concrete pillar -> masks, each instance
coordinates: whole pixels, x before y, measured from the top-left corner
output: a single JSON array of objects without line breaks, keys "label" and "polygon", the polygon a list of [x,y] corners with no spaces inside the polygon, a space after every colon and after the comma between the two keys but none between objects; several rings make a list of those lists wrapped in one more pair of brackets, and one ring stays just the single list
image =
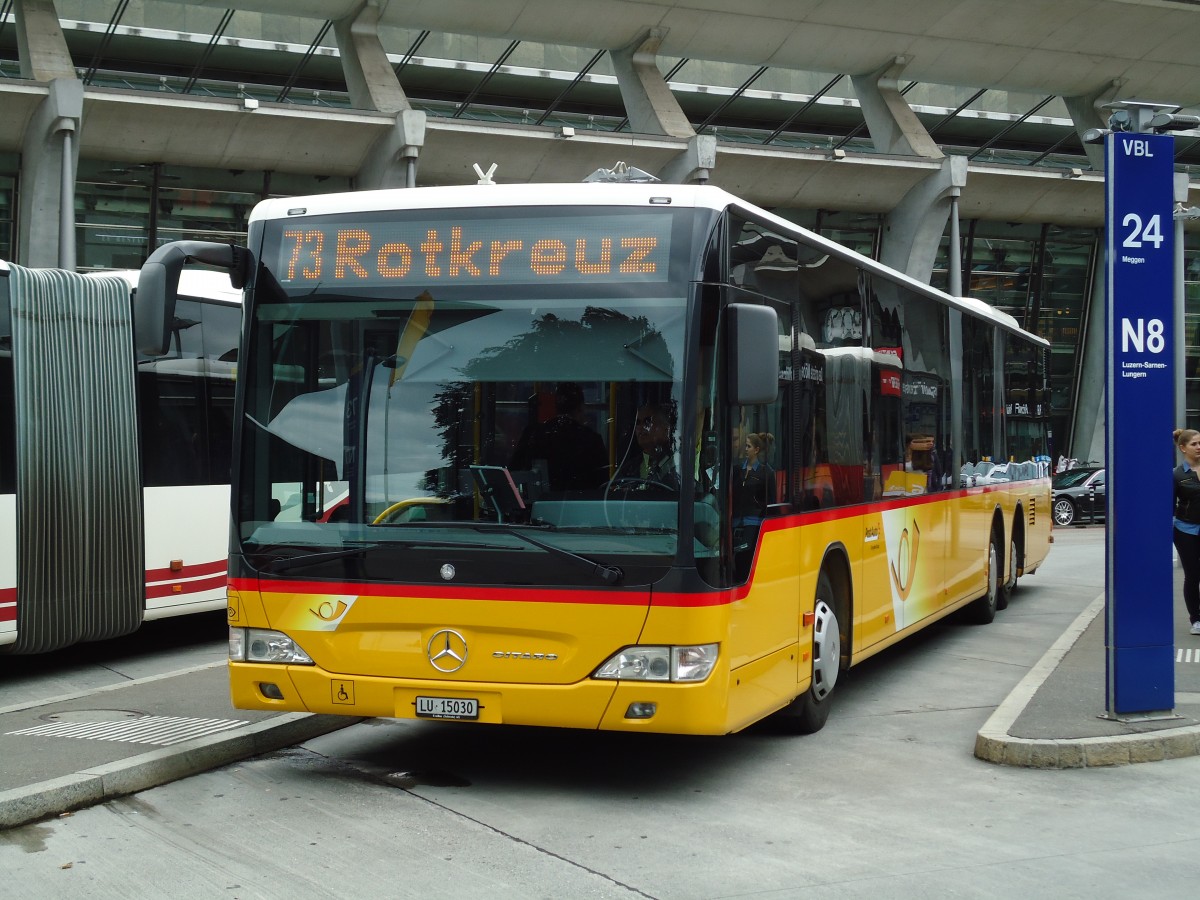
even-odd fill
[{"label": "concrete pillar", "polygon": [[1103,172],[1105,168],[1103,144],[1090,144],[1083,140],[1085,132],[1090,129],[1107,127],[1108,111],[1103,105],[1112,101],[1123,84],[1123,80],[1114,80],[1100,89],[1085,95],[1065,97],[1063,99],[1093,171]]},{"label": "concrete pillar", "polygon": [[31,118],[23,143],[19,198],[18,262],[29,267],[51,267],[74,268],[74,184],[78,161],[78,134],[82,116],[83,84],[77,78],[51,80],[48,95]]},{"label": "concrete pillar", "polygon": [[951,212],[952,199],[960,194],[967,177],[967,159],[961,155],[943,158],[940,168],[911,189],[896,207],[885,217],[880,258],[882,262],[924,283],[930,279],[942,236]]},{"label": "concrete pillar", "polygon": [[1105,258],[1103,252],[1096,254],[1093,275],[1093,287],[1088,304],[1081,350],[1082,356],[1075,396],[1071,442],[1070,446],[1063,446],[1066,436],[1055,435],[1056,450],[1060,455],[1077,458],[1082,461],[1093,460],[1103,463],[1105,459],[1105,383],[1106,379],[1105,358],[1106,336],[1105,332],[1106,286]]},{"label": "concrete pillar", "polygon": [[707,182],[716,163],[716,138],[711,135],[694,135],[688,142],[688,148],[678,155],[659,172],[658,176],[662,182],[679,184]]},{"label": "concrete pillar", "polygon": [[1184,222],[1189,212],[1186,205],[1190,195],[1190,176],[1185,172],[1175,172],[1173,185],[1174,213],[1174,259],[1173,322],[1173,359],[1175,379],[1175,421],[1180,428],[1187,428],[1186,333],[1185,245],[1186,241]]},{"label": "concrete pillar", "polygon": [[76,77],[75,68],[59,23],[59,19],[53,0],[15,0],[13,7],[14,12],[21,77],[41,82],[49,82],[55,79],[72,79]]},{"label": "concrete pillar", "polygon": [[665,183],[703,183],[708,181],[716,164],[716,137],[711,135],[697,135],[672,93],[657,65],[656,54],[667,31],[661,29],[649,29],[647,33],[630,47],[609,52],[632,132],[642,134],[662,135],[687,139],[687,147],[661,169],[657,176]]},{"label": "concrete pillar", "polygon": [[422,111],[409,109],[398,113],[391,129],[375,142],[368,154],[365,162],[355,177],[355,188],[360,189],[373,189],[415,187],[417,161],[424,142],[426,125],[426,114]]},{"label": "concrete pillar", "polygon": [[898,80],[910,58],[898,55],[875,72],[851,77],[869,133],[878,152],[890,155],[913,155],[936,159],[942,159],[942,153],[899,91]]},{"label": "concrete pillar", "polygon": [[356,188],[363,189],[415,187],[418,155],[424,143],[426,115],[423,111],[413,110],[380,41],[378,27],[381,10],[373,0],[368,0],[352,14],[336,21],[334,28],[352,107],[395,115],[393,127],[374,144],[355,179]]},{"label": "concrete pillar", "polygon": [[366,2],[354,14],[335,21],[334,30],[352,106],[358,109],[373,110],[394,114],[411,109],[410,104],[397,78],[380,40],[378,32],[380,9],[374,2]]},{"label": "concrete pillar", "polygon": [[650,29],[644,37],[629,47],[609,52],[632,132],[636,133],[691,138],[696,133],[670,90],[656,62],[656,56],[666,32],[660,29]]}]

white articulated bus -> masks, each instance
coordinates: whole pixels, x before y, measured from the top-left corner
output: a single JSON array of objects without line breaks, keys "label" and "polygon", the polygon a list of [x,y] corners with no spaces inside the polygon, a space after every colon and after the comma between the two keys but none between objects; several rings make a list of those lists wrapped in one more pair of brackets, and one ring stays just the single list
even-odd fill
[{"label": "white articulated bus", "polygon": [[137,282],[137,271],[86,275],[0,264],[0,652],[37,653],[130,633],[146,620],[223,608],[225,603],[233,394],[242,297],[224,272],[189,270],[182,281],[167,351],[154,357],[135,354],[130,293]]}]

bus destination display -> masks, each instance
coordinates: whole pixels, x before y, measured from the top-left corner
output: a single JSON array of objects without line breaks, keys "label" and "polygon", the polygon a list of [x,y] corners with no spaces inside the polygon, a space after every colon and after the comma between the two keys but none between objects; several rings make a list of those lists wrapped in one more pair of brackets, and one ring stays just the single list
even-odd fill
[{"label": "bus destination display", "polygon": [[668,281],[673,215],[638,211],[634,213],[561,217],[452,218],[443,212],[416,221],[298,222],[283,228],[276,273],[282,283],[289,286],[332,284],[348,286],[565,283],[585,281],[652,283]]}]

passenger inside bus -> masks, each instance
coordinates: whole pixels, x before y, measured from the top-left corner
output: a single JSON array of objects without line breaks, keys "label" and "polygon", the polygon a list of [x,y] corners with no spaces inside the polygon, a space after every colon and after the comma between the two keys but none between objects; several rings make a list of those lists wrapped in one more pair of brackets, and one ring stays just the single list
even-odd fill
[{"label": "passenger inside bus", "polygon": [[555,416],[528,428],[522,436],[509,462],[509,469],[526,470],[540,468],[539,461],[544,461],[551,491],[581,490],[598,487],[606,481],[609,475],[607,454],[602,437],[584,423],[584,391],[576,382],[560,382],[555,389]]},{"label": "passenger inside bus", "polygon": [[680,480],[675,456],[674,409],[667,404],[648,402],[639,407],[634,421],[634,445],[628,446],[614,482],[614,486],[664,488],[674,491],[680,490]]},{"label": "passenger inside bus", "polygon": [[941,466],[934,436],[926,432],[915,432],[909,435],[905,448],[903,470],[897,469],[889,473],[884,488],[884,496],[920,494],[936,491],[941,488],[942,476]]},{"label": "passenger inside bus", "polygon": [[776,473],[768,461],[775,438],[768,432],[758,433],[747,433],[743,447],[744,457],[741,465],[735,470],[733,480],[733,520],[735,561],[739,579],[747,576],[759,530],[770,506],[777,501]]}]

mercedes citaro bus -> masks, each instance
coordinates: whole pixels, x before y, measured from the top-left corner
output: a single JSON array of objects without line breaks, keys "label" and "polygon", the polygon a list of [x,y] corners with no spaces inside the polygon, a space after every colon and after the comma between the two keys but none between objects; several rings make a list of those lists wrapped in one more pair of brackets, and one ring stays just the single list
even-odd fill
[{"label": "mercedes citaro bus", "polygon": [[144,350],[156,351],[166,338],[175,279],[188,260],[228,266],[246,289],[234,419],[233,519],[228,600],[232,699],[237,708],[689,734],[727,734],[774,713],[802,732],[824,724],[842,671],[952,613],[988,623],[1022,576],[1038,568],[1050,546],[1047,344],[983,302],[951,297],[711,186],[581,184],[439,187],[267,200],[252,212],[247,248],[192,244],[164,247],[144,267],[137,301],[150,308]]}]

